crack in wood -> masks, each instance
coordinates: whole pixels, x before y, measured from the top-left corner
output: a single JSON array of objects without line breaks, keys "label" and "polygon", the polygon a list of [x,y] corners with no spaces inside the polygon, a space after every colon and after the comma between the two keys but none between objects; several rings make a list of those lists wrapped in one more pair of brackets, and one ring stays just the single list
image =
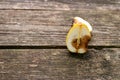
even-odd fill
[{"label": "crack in wood", "polygon": [[[57,46],[59,45],[53,46],[51,45],[49,46],[50,45],[46,46],[48,45],[42,46],[32,46],[30,45],[26,46],[28,45],[22,46],[20,45],[16,46],[12,45],[8,46],[7,45],[5,46],[0,46],[0,49],[67,49],[67,47],[65,46]],[[95,49],[100,50],[104,48],[120,48],[120,46],[113,45],[115,46],[88,46],[88,49],[92,49],[91,48]]]}]

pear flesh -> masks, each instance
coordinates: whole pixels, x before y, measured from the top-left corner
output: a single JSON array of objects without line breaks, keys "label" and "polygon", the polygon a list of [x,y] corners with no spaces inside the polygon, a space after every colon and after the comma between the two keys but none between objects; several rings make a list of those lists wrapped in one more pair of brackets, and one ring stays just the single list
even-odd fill
[{"label": "pear flesh", "polygon": [[75,17],[74,20],[73,24],[67,35],[66,40],[66,44],[69,51],[73,53],[82,53],[80,54],[85,53],[87,52],[88,41],[89,42],[91,38],[91,34],[92,28],[90,24],[86,21],[79,17]]}]

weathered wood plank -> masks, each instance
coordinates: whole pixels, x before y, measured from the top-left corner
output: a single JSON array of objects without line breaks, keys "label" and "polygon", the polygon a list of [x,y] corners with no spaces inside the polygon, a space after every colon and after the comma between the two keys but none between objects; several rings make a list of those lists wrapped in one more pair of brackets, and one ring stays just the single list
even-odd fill
[{"label": "weathered wood plank", "polygon": [[[3,46],[9,46],[11,45],[18,46],[16,45],[31,46],[29,45],[34,46],[64,46],[66,45],[65,42],[66,35],[70,27],[66,26],[52,26],[36,25],[0,25],[0,45]],[[99,26],[95,27],[95,28],[93,32],[93,37],[89,45],[90,46],[120,46],[120,38],[119,27],[110,27],[102,26]]]},{"label": "weathered wood plank", "polygon": [[0,24],[0,45],[39,45],[37,46],[46,45],[58,45],[65,46],[65,40],[66,34],[70,27],[72,20],[73,17],[76,16],[80,16],[84,18],[92,24],[94,30],[93,33],[93,39],[90,44],[90,45],[107,46],[111,45],[112,46],[120,46],[120,32],[119,34],[120,28],[120,22],[119,24],[120,18],[120,14],[119,16],[120,10],[110,10],[104,9],[106,10],[101,9],[95,10],[97,9],[86,9],[88,10],[74,11],[52,11],[34,10],[0,10],[0,15],[3,15],[1,16],[0,17]]},{"label": "weathered wood plank", "polygon": [[120,52],[120,48],[104,48],[100,50],[93,49],[89,49],[87,54],[83,55],[73,55],[69,53],[66,49],[34,49],[30,50],[30,49],[19,50],[11,49],[5,50],[1,49],[0,52],[0,79],[3,80],[26,80],[39,80],[37,79],[44,80],[44,79],[51,80],[62,80],[60,79],[67,80],[108,80],[119,80],[120,78]]},{"label": "weathered wood plank", "polygon": [[83,9],[94,8],[100,8],[115,9],[120,9],[119,5],[120,3],[120,1],[118,0],[68,0],[70,1],[66,0],[0,0],[0,9],[38,9],[49,10],[47,9],[52,10],[79,10],[85,8]]},{"label": "weathered wood plank", "polygon": [[33,24],[38,25],[54,25],[59,26],[63,25],[61,26],[71,25],[71,20],[72,22],[73,17],[78,16],[79,16],[90,22],[93,26],[93,27],[96,26],[100,26],[100,25],[104,26],[108,26],[108,27],[110,26],[119,27],[120,23],[119,24],[120,18],[120,10],[116,10],[102,9],[85,9],[87,10],[82,9],[81,10],[75,11],[71,10],[67,11],[52,11],[36,10],[0,10],[0,15],[3,15],[1,16],[0,17],[0,24],[30,24],[35,25]]}]

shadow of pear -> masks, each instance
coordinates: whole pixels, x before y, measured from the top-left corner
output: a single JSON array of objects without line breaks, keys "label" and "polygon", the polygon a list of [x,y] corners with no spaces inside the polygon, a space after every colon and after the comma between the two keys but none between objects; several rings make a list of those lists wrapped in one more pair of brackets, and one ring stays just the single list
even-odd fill
[{"label": "shadow of pear", "polygon": [[82,54],[78,53],[74,53],[70,52],[68,53],[69,55],[69,57],[76,58],[77,59],[88,60],[92,58],[92,54],[88,51],[87,52]]}]

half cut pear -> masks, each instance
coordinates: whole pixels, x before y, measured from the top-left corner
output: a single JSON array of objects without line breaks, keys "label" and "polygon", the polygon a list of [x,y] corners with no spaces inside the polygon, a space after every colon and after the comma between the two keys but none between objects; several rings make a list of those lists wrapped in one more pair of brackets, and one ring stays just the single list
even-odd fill
[{"label": "half cut pear", "polygon": [[73,53],[83,53],[87,52],[87,50],[88,42],[89,42],[91,38],[91,34],[92,28],[89,23],[81,18],[77,17],[75,17],[74,20],[73,24],[67,35],[66,40],[66,44],[69,51]]}]

